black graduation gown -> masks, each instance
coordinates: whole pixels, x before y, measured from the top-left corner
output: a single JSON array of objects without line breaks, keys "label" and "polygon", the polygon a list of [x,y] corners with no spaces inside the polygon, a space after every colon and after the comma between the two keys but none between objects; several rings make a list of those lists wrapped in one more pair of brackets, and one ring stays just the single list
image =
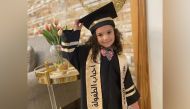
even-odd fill
[{"label": "black graduation gown", "polygon": [[[107,57],[101,56],[101,62],[100,73],[101,79],[102,93],[103,105],[103,109],[122,109],[121,91],[120,76],[120,71],[118,57],[114,52],[114,55],[111,61],[108,61]],[[86,45],[76,46],[78,45],[74,46],[73,45],[69,47],[67,46],[64,47],[68,49],[74,48],[76,49],[72,52],[62,52],[63,57],[67,59],[79,72],[80,73],[81,85],[81,109],[87,109],[86,87],[86,75],[85,77],[86,71],[86,63],[89,52],[91,47]],[[132,80],[131,75],[129,70],[127,70],[127,71],[124,83],[126,89],[130,87],[134,84]],[[138,100],[140,96],[138,92],[135,87],[136,92],[131,96],[127,97],[127,104],[130,105],[137,101]],[[72,40],[69,40],[69,42],[72,42]],[[68,44],[68,39],[67,42]]]}]

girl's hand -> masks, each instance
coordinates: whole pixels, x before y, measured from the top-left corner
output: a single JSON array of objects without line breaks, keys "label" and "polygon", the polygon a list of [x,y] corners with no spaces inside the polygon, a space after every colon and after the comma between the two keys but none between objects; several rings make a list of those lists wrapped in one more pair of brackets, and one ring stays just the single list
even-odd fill
[{"label": "girl's hand", "polygon": [[76,21],[75,19],[74,26],[74,31],[77,30],[81,30],[82,26],[82,22],[81,24],[78,19]]},{"label": "girl's hand", "polygon": [[140,109],[139,106],[138,102],[133,103],[132,105],[129,105],[133,108],[131,109]]}]

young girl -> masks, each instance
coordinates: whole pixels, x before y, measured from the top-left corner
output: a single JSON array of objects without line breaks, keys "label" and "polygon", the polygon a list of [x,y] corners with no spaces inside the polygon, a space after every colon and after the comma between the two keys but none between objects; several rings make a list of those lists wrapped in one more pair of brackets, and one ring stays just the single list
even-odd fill
[{"label": "young girl", "polygon": [[[95,11],[81,19],[76,21],[74,25],[74,30],[64,31],[62,38],[62,53],[63,57],[67,59],[80,73],[81,85],[81,109],[127,109],[129,105],[134,109],[139,109],[138,100],[140,96],[132,80],[130,72],[128,67],[126,58],[122,51],[121,37],[121,33],[115,28],[115,24],[112,19],[116,17],[116,13],[112,2]],[[87,42],[83,45],[78,44],[80,36],[80,30],[83,25],[91,31],[92,35]]]}]

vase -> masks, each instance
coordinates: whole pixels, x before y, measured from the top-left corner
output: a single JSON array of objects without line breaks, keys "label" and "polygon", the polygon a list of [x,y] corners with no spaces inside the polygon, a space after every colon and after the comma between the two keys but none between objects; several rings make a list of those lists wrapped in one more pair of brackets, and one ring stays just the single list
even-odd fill
[{"label": "vase", "polygon": [[55,64],[57,65],[55,66],[59,69],[57,70],[67,70],[69,66],[69,65],[68,61],[64,58],[62,57],[60,49],[61,45],[51,45],[50,48],[50,53],[53,59]]},{"label": "vase", "polygon": [[52,57],[54,60],[54,62],[59,64],[63,62],[64,60],[62,56],[61,57],[61,52],[59,48],[60,48],[60,45],[51,45],[50,48],[50,53]]}]

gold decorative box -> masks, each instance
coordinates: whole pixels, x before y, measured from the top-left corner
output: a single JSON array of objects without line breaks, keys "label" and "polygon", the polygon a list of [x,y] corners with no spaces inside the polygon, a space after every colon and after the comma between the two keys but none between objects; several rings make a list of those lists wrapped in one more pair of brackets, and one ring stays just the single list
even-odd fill
[{"label": "gold decorative box", "polygon": [[42,65],[35,68],[35,71],[34,69],[38,82],[41,84],[60,84],[65,83],[72,82],[77,80],[79,75],[78,71],[73,67],[67,67],[69,66],[64,64],[58,65],[56,65],[52,63],[46,63]]}]

